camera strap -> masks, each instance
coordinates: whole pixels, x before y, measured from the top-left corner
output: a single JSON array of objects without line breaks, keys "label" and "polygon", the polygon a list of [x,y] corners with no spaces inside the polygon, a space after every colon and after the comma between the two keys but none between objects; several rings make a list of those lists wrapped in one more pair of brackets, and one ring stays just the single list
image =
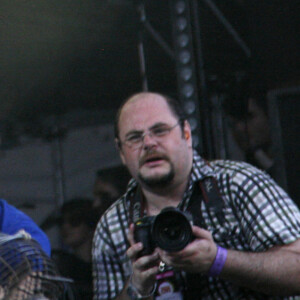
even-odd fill
[{"label": "camera strap", "polygon": [[[224,224],[224,216],[223,211],[224,203],[218,188],[216,179],[213,177],[207,177],[204,179],[199,181],[198,183],[202,193],[203,198],[208,209],[214,211],[219,223],[222,225]],[[201,194],[201,193],[196,193],[195,189],[197,188],[195,186],[193,193],[194,194],[202,195]],[[199,199],[199,195],[197,198]],[[201,205],[199,202],[199,206]],[[201,203],[201,198],[200,201]]]},{"label": "camera strap", "polygon": [[[220,193],[218,188],[217,183],[214,177],[206,177],[206,178],[195,183],[191,197],[189,201],[187,209],[192,215],[194,224],[202,228],[207,229],[207,226],[206,226],[202,216],[201,206],[201,202],[204,201],[207,209],[212,210],[215,214],[218,221],[223,226],[225,218],[222,209],[224,205],[223,200]],[[185,289],[184,299],[200,299],[201,291],[206,288],[207,284],[207,280],[206,276],[200,273],[186,273],[185,284],[186,288]]]},{"label": "camera strap", "polygon": [[143,217],[145,212],[145,200],[140,187],[139,184],[136,188],[136,189],[130,200],[129,222],[130,223],[134,223]]},{"label": "camera strap", "polygon": [[[156,293],[155,291],[154,299],[159,300],[166,300],[199,299],[202,290],[207,283],[203,274],[192,274],[186,273],[186,279],[182,278],[181,273],[172,269],[168,269],[160,274],[159,273],[157,279],[158,287]],[[207,229],[202,216],[201,207],[202,200],[204,201],[207,208],[215,212],[216,217],[221,225],[224,223],[224,215],[222,211],[224,204],[218,188],[217,183],[214,177],[206,177],[205,179],[195,182],[193,188],[192,194],[189,200],[188,199],[187,211],[192,214],[194,225]],[[145,215],[145,200],[140,187],[138,185],[130,200],[130,222],[135,222]],[[179,209],[183,210],[184,203],[180,204]]]}]

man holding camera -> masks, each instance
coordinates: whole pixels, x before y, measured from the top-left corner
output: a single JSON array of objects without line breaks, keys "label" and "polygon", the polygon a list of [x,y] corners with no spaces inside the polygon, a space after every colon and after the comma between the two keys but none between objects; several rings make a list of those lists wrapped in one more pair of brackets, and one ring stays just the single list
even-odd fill
[{"label": "man holding camera", "polygon": [[[246,163],[219,160],[208,163],[193,150],[190,126],[177,102],[171,98],[155,93],[146,93],[135,94],[124,102],[117,115],[115,127],[116,140],[122,160],[133,177],[124,196],[113,204],[102,217],[95,232],[93,249],[94,299],[154,299],[158,300],[175,299],[279,299],[286,299],[290,296],[300,294],[300,213],[297,207],[284,191],[266,174]],[[190,222],[190,215],[194,225],[186,226],[186,222]],[[186,238],[188,243],[181,243]],[[174,242],[175,248],[169,247]],[[155,230],[157,224],[160,231]],[[167,210],[168,214],[161,217]],[[188,236],[191,229],[192,237]]]}]

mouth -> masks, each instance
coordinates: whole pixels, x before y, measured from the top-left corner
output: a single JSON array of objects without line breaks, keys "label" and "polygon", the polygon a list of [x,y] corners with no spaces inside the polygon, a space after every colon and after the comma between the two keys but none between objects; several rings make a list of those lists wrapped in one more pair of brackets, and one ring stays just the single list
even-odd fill
[{"label": "mouth", "polygon": [[161,155],[150,155],[152,156],[148,156],[142,159],[141,163],[141,167],[143,165],[155,165],[167,159]]}]

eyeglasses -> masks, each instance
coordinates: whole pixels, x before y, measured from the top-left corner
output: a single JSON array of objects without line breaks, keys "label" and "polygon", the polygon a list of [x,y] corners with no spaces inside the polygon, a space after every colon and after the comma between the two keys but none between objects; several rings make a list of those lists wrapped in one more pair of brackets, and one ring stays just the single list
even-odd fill
[{"label": "eyeglasses", "polygon": [[148,134],[149,136],[153,138],[157,141],[159,141],[167,136],[176,126],[180,124],[179,120],[174,126],[162,125],[158,125],[154,126],[147,131],[145,132],[139,132],[137,131],[129,134],[126,138],[123,143],[130,148],[135,150],[139,148],[143,145],[145,136]]}]

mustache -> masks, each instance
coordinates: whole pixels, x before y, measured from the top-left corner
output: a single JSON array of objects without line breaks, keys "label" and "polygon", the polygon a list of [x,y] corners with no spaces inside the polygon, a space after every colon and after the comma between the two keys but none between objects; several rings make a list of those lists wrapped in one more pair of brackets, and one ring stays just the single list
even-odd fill
[{"label": "mustache", "polygon": [[164,154],[155,150],[150,150],[142,156],[139,161],[139,166],[141,166],[146,163],[149,159],[153,158],[157,158],[162,159],[169,161],[169,158]]}]

